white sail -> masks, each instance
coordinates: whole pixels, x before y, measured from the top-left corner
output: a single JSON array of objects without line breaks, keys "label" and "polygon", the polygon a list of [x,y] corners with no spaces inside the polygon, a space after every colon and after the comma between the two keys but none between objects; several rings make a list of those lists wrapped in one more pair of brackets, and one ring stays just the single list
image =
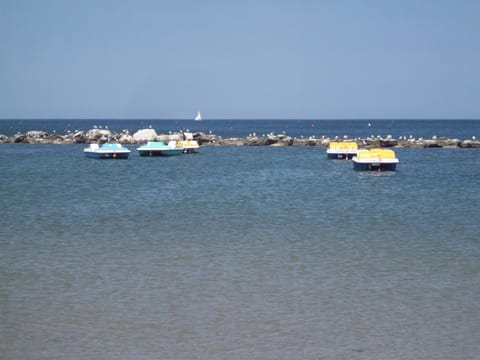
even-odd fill
[{"label": "white sail", "polygon": [[200,111],[199,113],[198,111],[195,117],[196,122],[197,121],[201,121],[202,119]]}]

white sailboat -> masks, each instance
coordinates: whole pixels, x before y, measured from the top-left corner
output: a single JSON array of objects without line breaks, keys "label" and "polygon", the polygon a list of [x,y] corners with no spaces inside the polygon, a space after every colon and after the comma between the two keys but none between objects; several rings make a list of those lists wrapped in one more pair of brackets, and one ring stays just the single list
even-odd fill
[{"label": "white sailboat", "polygon": [[201,121],[202,119],[200,111],[198,112],[197,113],[194,119],[196,121]]}]

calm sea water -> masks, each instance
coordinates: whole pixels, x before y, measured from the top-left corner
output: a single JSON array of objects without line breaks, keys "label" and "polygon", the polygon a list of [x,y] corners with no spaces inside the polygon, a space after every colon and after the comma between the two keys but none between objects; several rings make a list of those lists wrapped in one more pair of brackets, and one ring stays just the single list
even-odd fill
[{"label": "calm sea water", "polygon": [[[400,162],[397,172],[369,173],[354,172],[349,161],[326,160],[323,148],[201,148],[200,154],[169,158],[142,158],[133,150],[129,161],[100,161],[83,158],[83,146],[0,144],[0,354],[2,359],[427,359],[474,359],[480,352],[480,160],[480,151],[468,149],[396,149]],[[346,122],[343,129],[330,129],[332,134],[353,133]],[[478,122],[470,128],[454,129],[466,133],[478,132]],[[258,123],[257,128],[237,130],[243,134],[271,125]]]}]

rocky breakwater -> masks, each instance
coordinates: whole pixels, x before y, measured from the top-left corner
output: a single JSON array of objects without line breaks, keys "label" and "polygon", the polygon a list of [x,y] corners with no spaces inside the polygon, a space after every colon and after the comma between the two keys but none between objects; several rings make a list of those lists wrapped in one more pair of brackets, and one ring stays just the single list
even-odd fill
[{"label": "rocky breakwater", "polygon": [[377,147],[386,148],[390,147],[401,148],[449,148],[466,147],[464,145],[470,142],[474,142],[471,147],[480,147],[480,142],[475,140],[466,140],[452,139],[445,137],[438,137],[434,136],[430,139],[407,137],[401,137],[397,139],[390,136],[384,138],[380,137],[368,137],[360,142],[359,145],[370,147]]},{"label": "rocky breakwater", "polygon": [[480,148],[480,141],[474,138],[465,140],[453,139],[442,137],[433,137],[429,139],[418,138],[420,139],[402,137],[398,139],[388,136],[384,138],[379,136],[375,137],[359,138],[351,139],[346,136],[341,138],[339,137],[330,138],[324,136],[320,138],[310,137],[306,138],[302,137],[298,138],[289,136],[285,134],[278,134],[271,133],[260,137],[251,134],[245,138],[231,138],[225,139],[218,137],[215,141],[206,143],[203,145],[230,146],[268,146],[272,147],[285,146],[307,147],[308,146],[327,147],[330,142],[334,141],[338,142],[347,141],[352,141],[357,143],[359,147],[368,148],[373,148],[377,147],[384,148]]},{"label": "rocky breakwater", "polygon": [[[132,134],[125,130],[121,132],[115,132],[108,129],[100,129],[96,128],[85,131],[68,132],[64,134],[50,133],[40,130],[33,130],[26,133],[17,133],[12,136],[8,136],[0,134],[0,143],[47,144],[87,144],[96,143],[100,144],[107,143],[120,143],[124,145],[135,145],[147,143],[149,141],[157,141],[184,140],[184,135],[182,131],[178,132],[166,134],[159,134],[153,129],[142,129]],[[219,145],[221,137],[211,134],[206,134],[199,132],[193,134],[193,139],[198,141],[200,145]]]},{"label": "rocky breakwater", "polygon": [[[480,141],[474,137],[464,140],[435,136],[430,139],[401,137],[397,139],[391,136],[359,138],[351,139],[347,136],[330,138],[323,136],[319,138],[311,137],[307,138],[301,137],[292,137],[286,134],[278,134],[270,133],[266,135],[258,136],[251,134],[244,138],[226,138],[210,133],[196,132],[191,135],[201,146],[259,146],[280,147],[284,146],[305,147],[327,147],[331,141],[355,141],[361,147],[371,148],[375,147],[390,148],[480,148]],[[149,141],[160,141],[181,140],[185,137],[182,131],[165,134],[158,134],[153,128],[141,129],[132,134],[125,130],[121,132],[115,132],[108,129],[99,129],[95,128],[87,131],[68,132],[64,134],[50,133],[40,130],[32,130],[24,134],[18,133],[12,136],[0,135],[0,143],[49,144],[82,144],[115,142],[125,145],[134,145],[143,144]]]}]

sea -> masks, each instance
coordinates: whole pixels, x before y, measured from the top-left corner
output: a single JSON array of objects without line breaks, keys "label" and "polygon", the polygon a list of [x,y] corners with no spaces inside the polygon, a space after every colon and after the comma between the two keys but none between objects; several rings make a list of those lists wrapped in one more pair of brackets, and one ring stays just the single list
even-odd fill
[{"label": "sea", "polygon": [[[349,160],[327,160],[324,147],[200,147],[200,153],[175,157],[140,157],[133,146],[129,160],[96,160],[84,158],[83,145],[0,144],[0,359],[446,359],[479,359],[480,347],[480,149],[394,149],[400,161],[396,172],[356,172]],[[362,137],[384,135],[430,138],[434,136],[464,139],[480,136],[480,120],[213,120],[1,120],[0,135],[37,130],[61,133],[101,126],[116,131],[153,127],[159,133],[182,130],[210,132],[226,138],[284,132],[292,136]]]}]

